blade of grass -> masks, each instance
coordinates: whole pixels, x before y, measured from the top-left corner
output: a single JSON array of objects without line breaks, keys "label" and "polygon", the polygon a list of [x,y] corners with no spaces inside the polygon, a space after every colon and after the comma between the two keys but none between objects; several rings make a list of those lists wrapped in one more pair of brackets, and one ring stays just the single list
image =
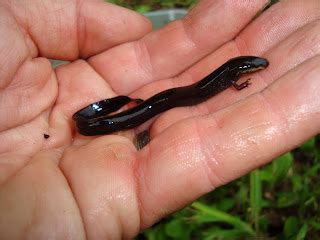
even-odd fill
[{"label": "blade of grass", "polygon": [[248,236],[248,233],[245,232],[241,230],[236,229],[226,230],[212,228],[208,232],[207,230],[204,234],[203,240],[222,239],[232,239],[232,240],[241,238],[241,239]]},{"label": "blade of grass", "polygon": [[284,179],[287,175],[289,170],[292,166],[293,162],[293,156],[291,152],[289,152],[279,157],[272,162],[273,174],[273,178],[272,184],[274,185]]},{"label": "blade of grass", "polygon": [[251,236],[254,236],[254,232],[250,225],[236,217],[212,207],[206,205],[199,202],[194,202],[192,205],[193,208],[197,210],[201,213],[205,215],[206,215],[207,219],[211,217],[212,222],[221,222],[226,223],[233,226],[238,229],[247,233]]},{"label": "blade of grass", "polygon": [[296,238],[297,240],[301,240],[305,239],[308,229],[308,225],[305,223],[300,229],[298,234]]},{"label": "blade of grass", "polygon": [[260,170],[256,170],[251,173],[250,174],[250,201],[251,215],[251,219],[254,224],[256,232],[257,234],[259,231],[259,222],[261,209],[262,201],[262,191],[260,174]]}]

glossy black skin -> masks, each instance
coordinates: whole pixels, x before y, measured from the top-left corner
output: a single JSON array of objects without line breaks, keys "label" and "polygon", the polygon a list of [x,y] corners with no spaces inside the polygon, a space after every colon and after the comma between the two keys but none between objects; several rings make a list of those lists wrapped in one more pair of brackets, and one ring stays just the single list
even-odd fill
[{"label": "glossy black skin", "polygon": [[[74,114],[73,118],[76,122],[77,128],[80,134],[88,136],[107,134],[136,127],[160,113],[175,107],[190,106],[206,101],[209,98],[232,86],[239,90],[246,88],[249,84],[249,80],[240,84],[235,83],[240,79],[242,74],[253,72],[266,68],[269,64],[266,59],[253,56],[242,56],[231,59],[200,81],[188,86],[169,89],[161,92],[144,101],[140,99],[131,99],[126,96],[120,96],[113,98],[100,101],[92,104],[82,109]],[[109,113],[116,111],[126,104],[133,101],[137,103],[137,105],[127,110],[114,114]]]}]

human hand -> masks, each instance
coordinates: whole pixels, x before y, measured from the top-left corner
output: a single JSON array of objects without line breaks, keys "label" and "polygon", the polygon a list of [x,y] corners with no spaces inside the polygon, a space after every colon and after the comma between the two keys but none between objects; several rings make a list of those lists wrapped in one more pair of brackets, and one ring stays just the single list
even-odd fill
[{"label": "human hand", "polygon": [[[141,17],[129,11],[92,1],[77,6],[74,1],[50,1],[24,6],[9,1],[1,3],[2,37],[0,41],[1,67],[1,100],[0,139],[0,181],[0,235],[7,239],[26,238],[108,239],[131,238],[163,216],[189,203],[203,194],[242,175],[255,168],[270,161],[276,156],[291,149],[319,131],[319,117],[320,101],[316,101],[320,86],[318,79],[320,75],[319,59],[319,4],[317,0],[303,1],[286,1],[272,7],[248,25],[249,21],[266,2],[261,0],[235,4],[230,2],[204,0],[182,21],[175,22],[158,31],[150,33],[143,37],[150,29],[149,23]],[[128,131],[115,135],[88,138],[75,134],[71,117],[74,112],[92,102],[122,94],[144,99],[162,90],[176,86],[187,85],[200,79],[228,59],[237,55],[254,55],[266,57],[270,62],[268,69],[253,75],[251,87],[240,92],[229,89],[206,102],[194,107],[173,109],[161,115],[151,126],[151,143],[138,153],[131,142],[136,131]],[[53,71],[47,60],[38,56],[74,60],[81,57],[90,57],[87,61],[79,60]],[[49,133],[50,139],[43,139],[43,133]],[[141,131],[146,125],[136,130]]]}]

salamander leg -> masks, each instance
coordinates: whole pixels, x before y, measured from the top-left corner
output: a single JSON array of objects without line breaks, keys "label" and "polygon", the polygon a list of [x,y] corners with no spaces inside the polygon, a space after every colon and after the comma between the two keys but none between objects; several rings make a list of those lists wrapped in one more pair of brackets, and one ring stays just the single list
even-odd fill
[{"label": "salamander leg", "polygon": [[250,78],[248,79],[244,82],[240,84],[236,84],[238,83],[235,81],[232,82],[232,84],[237,90],[241,90],[247,87],[251,84],[250,82]]},{"label": "salamander leg", "polygon": [[134,142],[135,147],[136,145],[137,150],[140,150],[150,142],[150,131],[148,130],[146,130],[141,132],[135,137]]},{"label": "salamander leg", "polygon": [[137,104],[139,104],[143,102],[144,100],[137,98],[139,99],[133,99],[131,100]]}]

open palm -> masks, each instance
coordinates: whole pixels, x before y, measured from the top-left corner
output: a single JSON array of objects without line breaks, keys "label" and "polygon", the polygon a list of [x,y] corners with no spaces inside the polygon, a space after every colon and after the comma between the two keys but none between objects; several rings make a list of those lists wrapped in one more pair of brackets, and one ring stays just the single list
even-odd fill
[{"label": "open palm", "polygon": [[[245,1],[203,0],[181,21],[177,21],[152,33],[150,23],[143,17],[131,11],[98,1],[19,1],[3,0],[0,4],[0,170],[0,239],[129,239],[164,216],[184,206],[214,188],[226,183],[271,160],[278,155],[293,148],[320,130],[320,102],[317,98],[320,91],[320,47],[319,0],[292,0],[279,3],[251,21],[268,1]],[[190,84],[200,79],[230,58],[239,55],[265,56],[271,63],[267,69],[251,76],[253,85],[239,93],[231,88],[206,102],[197,106],[173,109],[163,114],[152,123],[147,123],[137,129],[99,137],[83,137],[75,132],[72,114],[92,102],[120,94],[145,99],[165,89]],[[141,151],[137,151],[132,143],[135,134],[150,126],[152,141]],[[72,63],[52,69],[48,58],[71,60]],[[46,140],[43,134],[50,134]]]}]

